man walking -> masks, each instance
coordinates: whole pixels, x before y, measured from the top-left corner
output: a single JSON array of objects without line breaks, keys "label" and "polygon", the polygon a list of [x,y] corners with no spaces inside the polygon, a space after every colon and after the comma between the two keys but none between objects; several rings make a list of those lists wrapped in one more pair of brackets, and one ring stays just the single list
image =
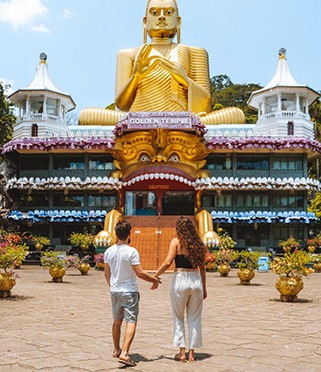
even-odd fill
[{"label": "man walking", "polygon": [[[115,227],[115,231],[118,242],[106,250],[104,256],[104,271],[106,280],[110,288],[111,294],[112,311],[114,322],[113,320],[112,332],[114,347],[113,357],[118,358],[118,361],[128,366],[135,366],[136,362],[131,359],[128,353],[135,334],[137,324],[139,308],[139,297],[137,277],[149,282],[153,283],[152,289],[156,289],[160,281],[156,278],[149,275],[141,268],[139,255],[136,249],[129,246],[130,240],[131,225],[126,221],[119,221]],[[121,327],[123,319],[125,319],[126,325],[122,350],[120,346]]]}]

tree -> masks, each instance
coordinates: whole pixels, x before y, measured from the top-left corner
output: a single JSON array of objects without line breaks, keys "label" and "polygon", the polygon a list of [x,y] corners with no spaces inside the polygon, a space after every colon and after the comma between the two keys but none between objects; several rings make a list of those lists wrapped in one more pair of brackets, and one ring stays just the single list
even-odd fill
[{"label": "tree", "polygon": [[[320,142],[321,138],[321,102],[319,97],[309,108],[309,112],[311,119],[315,124],[315,133],[316,137]],[[321,94],[321,90],[317,93]]]},{"label": "tree", "polygon": [[13,126],[16,120],[12,110],[13,105],[9,102],[5,93],[9,86],[5,86],[1,81],[0,84],[0,148],[7,142],[12,138]]},{"label": "tree", "polygon": [[231,80],[227,75],[218,75],[211,78],[211,82],[212,108],[214,111],[220,108],[225,107],[229,107],[233,106],[238,107],[244,112],[246,119],[246,123],[257,123],[257,112],[247,106],[247,102],[252,92],[258,90],[262,88],[262,86],[253,83],[245,84],[234,84]]}]

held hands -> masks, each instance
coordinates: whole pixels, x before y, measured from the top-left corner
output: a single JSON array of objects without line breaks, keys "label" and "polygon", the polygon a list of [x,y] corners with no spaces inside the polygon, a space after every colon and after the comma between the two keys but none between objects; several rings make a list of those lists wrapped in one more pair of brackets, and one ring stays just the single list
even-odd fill
[{"label": "held hands", "polygon": [[162,278],[157,277],[156,279],[158,280],[154,282],[150,288],[152,290],[153,290],[157,289],[159,284],[162,284],[161,279]]}]

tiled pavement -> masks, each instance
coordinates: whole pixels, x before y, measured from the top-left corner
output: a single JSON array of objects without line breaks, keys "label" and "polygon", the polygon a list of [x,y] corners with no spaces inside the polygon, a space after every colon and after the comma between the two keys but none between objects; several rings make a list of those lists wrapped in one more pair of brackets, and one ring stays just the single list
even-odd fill
[{"label": "tiled pavement", "polygon": [[[163,283],[158,291],[150,291],[148,283],[140,281],[141,299],[141,310],[139,324],[131,355],[138,363],[136,367],[130,367],[132,371],[228,371],[247,371],[272,372],[276,371],[307,372],[321,371],[321,274],[313,274],[304,280],[305,287],[299,296],[300,301],[296,303],[282,303],[274,286],[276,276],[272,273],[257,273],[250,286],[239,286],[236,270],[232,269],[229,278],[220,278],[217,272],[208,274],[208,298],[205,302],[203,322],[204,330],[204,346],[197,351],[198,362],[183,364],[173,361],[174,349],[171,342],[172,335],[171,312],[169,298],[169,287],[172,274],[163,274]],[[53,371],[57,372],[82,371],[114,371],[120,368],[116,359],[111,358],[112,346],[110,331],[112,322],[109,296],[102,272],[91,269],[88,276],[80,276],[77,271],[68,271],[62,284],[52,283],[47,269],[34,266],[22,266],[17,283],[12,292],[14,299],[0,300],[0,371]]]}]

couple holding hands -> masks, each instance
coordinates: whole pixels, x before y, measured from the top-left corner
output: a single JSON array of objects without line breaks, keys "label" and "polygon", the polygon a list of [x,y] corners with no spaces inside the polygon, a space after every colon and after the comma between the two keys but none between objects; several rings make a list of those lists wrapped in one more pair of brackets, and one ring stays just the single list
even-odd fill
[{"label": "couple holding hands", "polygon": [[[129,245],[130,239],[131,225],[126,221],[119,221],[114,229],[118,240],[116,244],[107,249],[104,255],[105,269],[105,278],[110,288],[113,319],[112,334],[114,346],[113,357],[118,358],[119,362],[128,366],[135,366],[136,362],[130,358],[129,352],[136,330],[139,308],[139,296],[137,277],[153,284],[150,289],[157,289],[161,282],[160,275],[168,269],[175,260],[175,266],[170,291],[170,295],[172,307],[173,327],[173,344],[180,349],[173,359],[183,362],[195,362],[194,349],[202,346],[202,314],[203,300],[207,297],[206,286],[205,256],[206,248],[200,238],[196,228],[192,221],[186,217],[180,217],[176,223],[176,237],[171,240],[168,255],[153,277],[143,270],[140,264],[140,259],[137,250]],[[186,344],[184,316],[186,310],[189,348],[186,354]],[[126,326],[122,349],[120,345],[121,326],[124,319]]]}]

